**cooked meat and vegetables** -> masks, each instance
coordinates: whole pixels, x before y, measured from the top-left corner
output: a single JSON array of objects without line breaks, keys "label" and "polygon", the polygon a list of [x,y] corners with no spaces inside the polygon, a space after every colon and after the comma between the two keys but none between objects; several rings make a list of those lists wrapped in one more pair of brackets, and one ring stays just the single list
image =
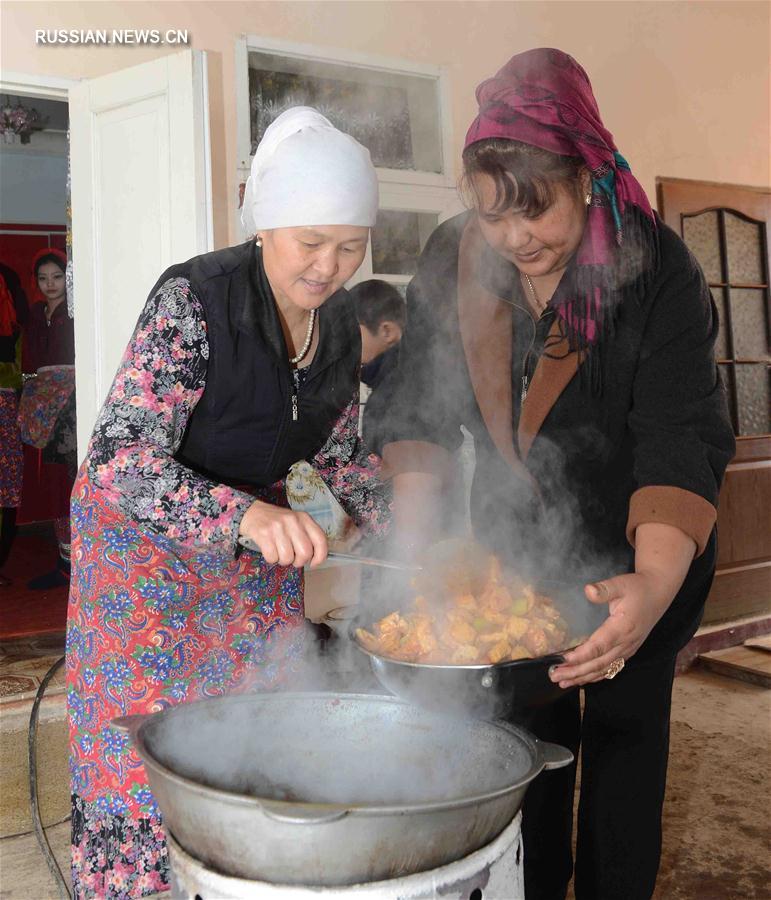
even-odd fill
[{"label": "cooked meat and vegetables", "polygon": [[578,642],[569,635],[569,627],[551,599],[538,593],[531,586],[503,579],[499,562],[492,558],[487,579],[477,592],[453,593],[442,602],[430,601],[423,594],[415,597],[411,609],[393,612],[376,622],[371,631],[360,627],[355,633],[362,645],[371,652],[406,662],[448,665],[485,665],[541,656],[562,650]]}]

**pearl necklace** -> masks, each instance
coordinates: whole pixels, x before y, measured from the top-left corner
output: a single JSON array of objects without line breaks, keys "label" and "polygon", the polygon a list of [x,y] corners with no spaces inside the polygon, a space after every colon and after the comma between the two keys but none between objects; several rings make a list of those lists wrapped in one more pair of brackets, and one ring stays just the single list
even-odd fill
[{"label": "pearl necklace", "polygon": [[537,312],[538,310],[539,315],[543,313],[547,304],[542,304],[537,294],[531,278],[525,273],[523,273],[534,302]]},{"label": "pearl necklace", "polygon": [[309,314],[307,331],[304,343],[298,354],[289,360],[290,364],[294,365],[302,361],[309,351],[312,341],[316,315],[316,309],[312,309]]}]

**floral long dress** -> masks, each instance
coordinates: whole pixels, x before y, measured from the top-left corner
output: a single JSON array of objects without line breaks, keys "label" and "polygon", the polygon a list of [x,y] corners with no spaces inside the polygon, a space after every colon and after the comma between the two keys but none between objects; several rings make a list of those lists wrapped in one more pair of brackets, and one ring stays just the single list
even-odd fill
[{"label": "floral long dress", "polygon": [[[72,494],[73,555],[67,642],[67,672],[73,816],[72,878],[75,897],[135,898],[165,888],[169,876],[162,823],[143,769],[126,736],[109,727],[115,716],[157,711],[179,702],[277,684],[303,648],[303,574],[295,568],[265,565],[257,554],[236,552],[239,521],[254,498],[250,493],[207,480],[173,459],[192,411],[205,388],[208,348],[203,310],[185,278],[167,280],[145,306],[97,424]],[[385,489],[377,477],[377,459],[362,452],[357,441],[358,401],[353,398],[312,464],[357,525],[379,532],[387,526],[389,510]],[[285,503],[282,483],[262,498]]]}]

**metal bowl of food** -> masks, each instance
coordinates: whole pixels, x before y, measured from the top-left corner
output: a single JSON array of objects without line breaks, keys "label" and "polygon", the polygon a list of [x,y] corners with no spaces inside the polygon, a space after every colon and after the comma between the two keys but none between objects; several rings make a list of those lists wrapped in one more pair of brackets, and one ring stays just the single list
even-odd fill
[{"label": "metal bowl of food", "polygon": [[564,690],[550,680],[548,672],[550,667],[565,660],[560,653],[535,658],[485,665],[430,664],[410,662],[379,655],[366,647],[357,634],[358,627],[354,622],[349,633],[358,648],[369,657],[372,669],[379,682],[391,693],[404,700],[429,709],[439,709],[489,720],[514,718],[536,708],[555,701],[565,694]]},{"label": "metal bowl of food", "polygon": [[539,584],[541,609],[546,611],[528,618],[528,611],[511,604],[512,612],[498,610],[491,613],[492,621],[484,618],[484,609],[453,607],[451,599],[442,606],[412,608],[412,612],[395,612],[381,619],[364,615],[350,625],[348,634],[358,648],[368,656],[375,676],[388,691],[405,700],[431,709],[440,709],[486,719],[522,717],[533,709],[555,701],[566,693],[549,678],[549,668],[565,660],[561,653],[583,641],[590,615],[598,616],[576,586],[551,582]]}]

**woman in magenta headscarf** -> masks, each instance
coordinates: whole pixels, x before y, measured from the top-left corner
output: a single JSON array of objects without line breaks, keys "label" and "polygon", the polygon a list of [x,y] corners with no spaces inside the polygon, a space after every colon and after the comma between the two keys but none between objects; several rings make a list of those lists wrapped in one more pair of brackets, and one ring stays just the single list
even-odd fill
[{"label": "woman in magenta headscarf", "polygon": [[[607,619],[550,674],[562,688],[584,686],[583,718],[577,690],[536,714],[527,725],[540,737],[583,751],[575,876],[578,900],[633,900],[652,896],[659,862],[672,681],[676,655],[697,627],[715,568],[715,524],[718,489],[735,444],[713,352],[718,317],[701,270],[678,236],[659,220],[602,122],[588,78],[576,61],[558,50],[540,49],[516,55],[477,91],[480,112],[469,129],[464,152],[464,185],[473,209],[441,225],[429,240],[408,293],[408,321],[401,353],[401,380],[384,457],[394,476],[396,525],[406,545],[424,543],[438,533],[438,505],[451,454],[462,443],[461,424],[474,436],[476,463],[470,505],[474,536],[527,576],[586,582],[586,597],[610,610]],[[571,844],[575,766],[537,779],[527,794],[524,825],[527,900],[564,898],[573,868]]]}]

